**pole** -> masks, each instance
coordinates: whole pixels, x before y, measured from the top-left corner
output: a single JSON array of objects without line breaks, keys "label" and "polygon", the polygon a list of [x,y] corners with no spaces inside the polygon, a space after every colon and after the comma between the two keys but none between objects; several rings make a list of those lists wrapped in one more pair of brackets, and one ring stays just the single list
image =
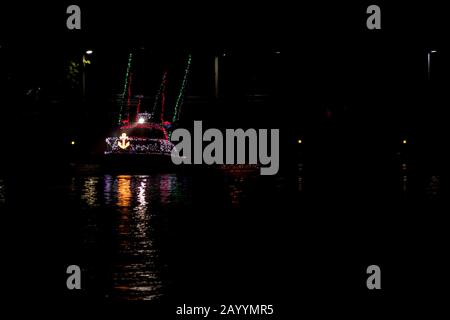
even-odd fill
[{"label": "pole", "polygon": [[219,96],[219,57],[217,56],[215,56],[215,98],[218,98]]},{"label": "pole", "polygon": [[86,91],[86,84],[85,67],[85,56],[83,53],[82,60],[82,89],[83,101],[85,101]]}]

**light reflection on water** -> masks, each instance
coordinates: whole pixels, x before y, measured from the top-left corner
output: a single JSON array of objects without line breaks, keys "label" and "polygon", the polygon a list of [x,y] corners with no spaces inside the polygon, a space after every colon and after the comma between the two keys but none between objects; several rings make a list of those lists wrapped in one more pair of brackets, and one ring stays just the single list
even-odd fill
[{"label": "light reflection on water", "polygon": [[237,208],[240,206],[244,192],[244,181],[245,181],[244,177],[232,177],[229,181],[229,193],[231,204],[233,208]]},{"label": "light reflection on water", "polygon": [[426,188],[428,197],[431,199],[436,199],[439,197],[441,188],[440,187],[440,177],[437,175],[432,175],[429,180]]},{"label": "light reflection on water", "polygon": [[[87,223],[92,225],[95,220],[94,214],[95,210],[88,210],[100,207],[105,208],[112,221],[114,253],[111,259],[110,291],[107,295],[113,299],[128,300],[152,300],[162,296],[166,285],[165,281],[161,273],[167,267],[161,256],[161,234],[167,233],[166,216],[168,207],[186,201],[186,195],[184,191],[183,180],[173,174],[162,174],[160,175],[121,175],[117,176],[107,175],[100,177],[83,177],[77,178],[73,181],[80,189],[79,198],[82,204],[88,208]],[[86,245],[96,245],[91,241],[85,241]],[[85,235],[92,240],[93,236]]]},{"label": "light reflection on water", "polygon": [[97,200],[98,195],[96,190],[97,184],[98,186],[99,178],[97,177],[90,177],[85,179],[83,187],[83,192],[81,196],[82,201],[86,202],[87,205],[91,207],[98,206],[98,198]]},{"label": "light reflection on water", "polygon": [[407,171],[408,169],[407,162],[406,164],[405,162],[401,164],[402,173],[401,178],[402,187],[402,191],[405,192],[407,191],[408,183],[408,175]]},{"label": "light reflection on water", "polygon": [[[167,264],[164,258],[164,246],[161,239],[167,232],[167,218],[173,208],[184,210],[187,203],[191,201],[194,185],[191,178],[170,174],[158,174],[156,175],[108,175],[93,177],[77,177],[72,179],[71,193],[76,197],[75,201],[80,203],[87,232],[83,236],[86,250],[97,245],[105,234],[110,234],[112,251],[107,257],[108,271],[100,271],[109,274],[107,288],[107,296],[115,300],[151,300],[161,298],[166,292],[168,282],[165,272]],[[255,201],[259,203],[265,201],[269,204],[277,200],[277,194],[293,191],[289,196],[295,196],[307,191],[304,185],[305,167],[303,163],[298,163],[296,168],[290,174],[289,179],[261,177],[245,170],[228,172],[216,181],[208,176],[205,180],[207,184],[199,186],[198,192],[202,195],[212,190],[216,193],[223,191],[230,209],[253,208]],[[400,193],[410,194],[411,187],[416,188],[417,176],[406,163],[399,163],[401,170],[397,177],[401,183]],[[427,193],[427,198],[438,198],[440,194],[440,176],[428,176],[420,187],[422,193]],[[100,232],[99,212],[109,220]],[[2,198],[2,184],[0,179],[0,201]],[[216,189],[224,185],[225,189]]]},{"label": "light reflection on water", "polygon": [[[424,191],[424,195],[426,199],[431,200],[435,200],[439,199],[441,192],[441,180],[440,176],[435,174],[430,174],[432,175],[427,175],[422,178],[422,185],[421,187]],[[412,186],[410,177],[411,175],[411,170],[408,162],[405,161],[400,164],[400,174],[401,190],[405,195],[412,191]]]},{"label": "light reflection on water", "polygon": [[127,212],[130,205],[132,199],[131,186],[131,176],[118,176],[117,179],[117,194],[118,192],[117,201],[117,206],[124,208]]},{"label": "light reflection on water", "polygon": [[5,195],[6,191],[5,185],[4,181],[0,179],[0,205],[4,204],[6,199]]},{"label": "light reflection on water", "polygon": [[298,191],[303,191],[304,185],[304,181],[303,174],[304,176],[303,169],[303,163],[298,163],[297,168],[298,170],[297,175],[297,179]]}]

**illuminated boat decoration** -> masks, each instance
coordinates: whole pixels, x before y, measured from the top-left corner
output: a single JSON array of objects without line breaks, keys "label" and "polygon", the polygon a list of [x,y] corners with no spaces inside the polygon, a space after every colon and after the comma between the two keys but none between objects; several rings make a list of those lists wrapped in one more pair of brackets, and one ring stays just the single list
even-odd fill
[{"label": "illuminated boat decoration", "polygon": [[[149,158],[158,160],[162,158],[163,163],[172,162],[169,158],[172,158],[172,151],[175,147],[169,139],[168,131],[172,132],[174,128],[173,124],[179,120],[180,113],[191,63],[191,55],[189,54],[181,86],[175,103],[172,117],[172,121],[165,121],[167,112],[165,112],[167,87],[167,70],[164,70],[159,88],[155,97],[153,108],[148,108],[148,99],[142,95],[132,95],[132,80],[137,70],[133,63],[133,54],[130,52],[126,71],[124,87],[122,94],[116,96],[116,102],[120,109],[118,116],[118,123],[120,126],[112,135],[106,138],[106,147],[105,154],[106,162],[112,161],[121,165],[121,161],[115,162],[115,160],[124,160],[128,162],[134,163],[134,161],[147,165]],[[143,111],[152,109],[151,113]]]},{"label": "illuminated boat decoration", "polygon": [[138,122],[131,124],[125,124],[120,127],[116,135],[112,136],[106,138],[106,155],[119,154],[151,155],[170,156],[174,145],[170,142],[165,128],[161,125],[151,122],[148,114],[143,113],[137,115]]}]

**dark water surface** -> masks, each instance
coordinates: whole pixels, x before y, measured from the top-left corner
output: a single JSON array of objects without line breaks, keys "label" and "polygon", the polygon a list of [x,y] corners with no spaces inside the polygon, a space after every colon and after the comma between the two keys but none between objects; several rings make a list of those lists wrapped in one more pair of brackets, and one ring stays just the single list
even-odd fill
[{"label": "dark water surface", "polygon": [[[361,162],[351,169],[341,164],[320,167],[301,162],[276,176],[262,176],[251,170],[213,170],[133,175],[121,174],[53,175],[39,174],[0,179],[0,207],[4,213],[6,233],[7,252],[11,254],[9,268],[14,294],[20,296],[27,292],[27,275],[35,269],[35,285],[49,292],[46,296],[53,301],[62,298],[66,301],[108,301],[151,300],[157,303],[258,303],[277,304],[290,311],[299,295],[305,304],[314,301],[360,300],[367,296],[365,267],[377,263],[383,270],[383,288],[387,289],[377,299],[405,294],[415,296],[416,288],[431,292],[444,281],[442,275],[448,264],[443,253],[448,236],[440,170],[418,170],[401,161],[389,167],[378,167]],[[65,289],[66,269],[71,263],[82,267],[82,290],[75,292]]]}]

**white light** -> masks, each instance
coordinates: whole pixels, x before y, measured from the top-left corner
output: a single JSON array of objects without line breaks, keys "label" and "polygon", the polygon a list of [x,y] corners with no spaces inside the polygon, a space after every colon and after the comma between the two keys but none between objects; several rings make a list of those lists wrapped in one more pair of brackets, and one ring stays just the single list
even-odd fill
[{"label": "white light", "polygon": [[278,54],[282,53],[279,51],[274,52],[277,54]]},{"label": "white light", "polygon": [[141,124],[143,124],[145,121],[145,119],[141,117],[141,118],[138,119],[138,123]]},{"label": "white light", "polygon": [[87,50],[86,53],[88,55],[92,54],[94,52],[91,50]]},{"label": "white light", "polygon": [[436,53],[438,51],[434,50],[429,51],[432,53]]}]

